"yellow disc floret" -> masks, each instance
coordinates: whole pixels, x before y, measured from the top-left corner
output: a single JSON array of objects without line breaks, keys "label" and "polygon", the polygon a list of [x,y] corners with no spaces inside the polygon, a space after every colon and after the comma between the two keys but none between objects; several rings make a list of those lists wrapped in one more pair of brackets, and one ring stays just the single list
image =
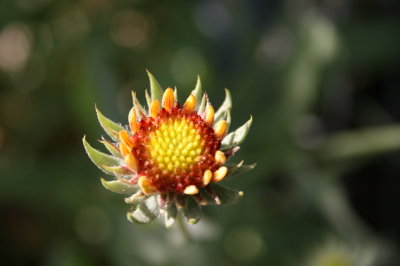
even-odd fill
[{"label": "yellow disc floret", "polygon": [[200,134],[199,134],[192,121],[189,121],[183,118],[184,119],[170,119],[162,123],[156,131],[150,133],[150,139],[148,147],[151,160],[155,162],[159,169],[170,172],[179,171],[189,169],[190,165],[199,161],[201,157],[203,149],[203,145]]}]

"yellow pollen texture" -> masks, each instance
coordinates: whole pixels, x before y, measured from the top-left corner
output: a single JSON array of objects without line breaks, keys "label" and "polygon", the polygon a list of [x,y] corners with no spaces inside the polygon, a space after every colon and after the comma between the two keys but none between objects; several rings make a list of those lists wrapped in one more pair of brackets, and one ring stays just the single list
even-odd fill
[{"label": "yellow pollen texture", "polygon": [[203,147],[204,146],[200,135],[197,131],[192,121],[183,118],[181,119],[170,119],[161,124],[158,129],[150,133],[150,140],[148,146],[149,155],[151,160],[157,165],[160,170],[164,171],[171,172],[189,169],[191,165],[197,163],[201,158]]}]

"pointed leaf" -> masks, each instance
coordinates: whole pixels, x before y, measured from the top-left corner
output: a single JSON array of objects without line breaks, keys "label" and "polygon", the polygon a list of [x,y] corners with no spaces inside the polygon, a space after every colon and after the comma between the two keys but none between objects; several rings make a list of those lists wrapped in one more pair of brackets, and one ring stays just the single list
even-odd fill
[{"label": "pointed leaf", "polygon": [[198,107],[197,112],[200,116],[201,115],[205,112],[206,105],[208,100],[206,99],[208,98],[206,93],[204,93],[202,97],[202,99],[199,106]]},{"label": "pointed leaf", "polygon": [[145,224],[149,223],[159,216],[159,208],[157,200],[157,195],[152,195],[147,198],[138,204],[135,210],[127,213],[127,217],[129,221],[136,223]]},{"label": "pointed leaf", "polygon": [[149,111],[150,107],[152,100],[149,94],[147,88],[145,91],[145,96],[147,104],[148,109]]},{"label": "pointed leaf", "polygon": [[164,218],[165,226],[168,228],[172,226],[175,221],[177,214],[177,208],[175,203],[173,202],[172,204],[168,205],[167,205],[165,209],[163,209],[164,214]]},{"label": "pointed leaf", "polygon": [[231,111],[230,110],[232,107],[232,101],[230,91],[227,89],[225,89],[225,94],[226,92],[225,98],[222,104],[215,114],[214,119],[215,122],[217,122],[222,119],[227,111]]},{"label": "pointed leaf", "polygon": [[123,157],[120,151],[117,147],[116,145],[105,139],[100,140],[98,141],[101,142],[112,155],[119,158],[123,158]]},{"label": "pointed leaf", "polygon": [[147,72],[149,79],[150,83],[150,87],[151,99],[154,100],[156,99],[157,100],[161,102],[162,101],[163,91],[159,83],[155,77],[148,71]]},{"label": "pointed leaf", "polygon": [[174,94],[175,104],[178,103],[179,103],[178,96],[178,91],[176,86],[174,89]]},{"label": "pointed leaf", "polygon": [[142,118],[142,117],[146,116],[147,112],[145,108],[141,105],[137,98],[136,94],[133,90],[132,92],[132,98],[133,104],[137,118],[138,119]]},{"label": "pointed leaf", "polygon": [[95,149],[86,141],[86,137],[84,135],[83,140],[83,144],[87,153],[89,157],[92,161],[97,167],[105,172],[105,173],[110,174],[110,173],[106,168],[105,170],[104,166],[112,167],[110,166],[117,166],[120,164],[120,160],[117,158],[107,154],[101,152]]},{"label": "pointed leaf", "polygon": [[127,176],[133,175],[137,172],[134,172],[125,166],[121,165],[117,166],[107,166],[103,165],[103,167],[106,171],[111,173],[117,177],[121,178]]},{"label": "pointed leaf", "polygon": [[189,223],[194,224],[195,224],[200,220],[201,216],[202,213],[201,208],[197,201],[192,197],[188,197],[184,208],[184,215]]},{"label": "pointed leaf", "polygon": [[195,96],[196,101],[196,105],[195,110],[198,110],[198,108],[200,105],[200,100],[202,96],[203,92],[202,87],[200,76],[197,77],[197,82],[195,88],[191,93],[192,94]]},{"label": "pointed leaf", "polygon": [[243,125],[237,129],[233,132],[229,133],[223,140],[221,144],[221,149],[222,151],[226,151],[239,145],[243,142],[247,135],[250,129],[250,127],[252,123],[252,117],[250,117],[250,119]]},{"label": "pointed leaf", "polygon": [[228,172],[225,178],[231,177],[243,174],[247,172],[252,170],[256,165],[257,164],[245,165],[243,164],[243,160],[236,165],[234,164],[226,164],[226,165],[228,168]]},{"label": "pointed leaf", "polygon": [[123,194],[133,194],[137,192],[139,190],[139,186],[137,185],[132,185],[119,181],[121,180],[116,180],[108,181],[102,178],[101,177],[101,182],[102,184],[106,189],[116,193]]},{"label": "pointed leaf", "polygon": [[218,184],[211,184],[211,186],[213,190],[221,201],[221,204],[227,205],[235,203],[244,195],[242,191],[238,191]]},{"label": "pointed leaf", "polygon": [[119,124],[116,123],[104,116],[96,106],[96,111],[98,119],[100,123],[100,124],[105,131],[113,140],[118,141],[119,139],[119,131],[124,130],[124,127]]}]

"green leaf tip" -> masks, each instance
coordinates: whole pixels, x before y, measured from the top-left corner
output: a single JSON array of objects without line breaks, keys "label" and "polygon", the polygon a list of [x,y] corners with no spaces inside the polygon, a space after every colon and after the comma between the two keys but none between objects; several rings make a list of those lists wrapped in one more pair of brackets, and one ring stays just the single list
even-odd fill
[{"label": "green leaf tip", "polygon": [[95,108],[99,122],[102,127],[105,131],[113,140],[117,141],[119,138],[119,131],[124,130],[124,127],[119,124],[116,123],[111,120],[103,115],[97,107],[96,105]]},{"label": "green leaf tip", "polygon": [[230,110],[232,107],[232,99],[230,91],[227,89],[225,89],[225,98],[223,102],[220,107],[215,114],[214,121],[217,122],[223,118],[226,112],[230,111]]},{"label": "green leaf tip", "polygon": [[228,134],[223,140],[221,144],[221,150],[226,151],[239,145],[244,141],[250,129],[253,119],[250,115],[250,119],[243,125],[234,131]]},{"label": "green leaf tip", "polygon": [[108,181],[103,178],[100,178],[102,185],[108,190],[116,193],[123,194],[132,194],[136,193],[139,189],[140,188],[136,185],[133,185],[125,183],[119,180],[116,180]]},{"label": "green leaf tip", "polygon": [[113,156],[106,154],[95,149],[86,141],[86,136],[84,136],[82,140],[86,151],[89,157],[96,166],[103,171],[108,174],[112,174],[111,172],[107,170],[104,166],[112,167],[113,166],[117,166],[120,164],[120,160],[117,158]]},{"label": "green leaf tip", "polygon": [[161,104],[163,93],[163,91],[161,86],[155,77],[147,70],[146,69],[149,78],[150,84],[150,89],[151,99],[154,100],[158,100]]}]

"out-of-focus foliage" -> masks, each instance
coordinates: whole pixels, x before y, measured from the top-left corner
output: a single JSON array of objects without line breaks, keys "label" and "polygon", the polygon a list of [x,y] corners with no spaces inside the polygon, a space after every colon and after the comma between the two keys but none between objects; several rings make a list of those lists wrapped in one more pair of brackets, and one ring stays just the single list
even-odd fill
[{"label": "out-of-focus foliage", "polygon": [[[2,265],[269,265],[277,266],[302,265],[398,265],[400,232],[399,200],[400,96],[400,37],[399,4],[395,1],[353,1],[341,0],[321,1],[289,0],[207,1],[77,0],[5,0],[0,2],[0,256]],[[145,69],[150,69],[164,86],[178,86],[181,100],[193,89],[196,75],[201,75],[203,86],[214,102],[223,102],[225,86],[232,91],[234,121],[232,127],[236,128],[248,119],[248,112],[254,116],[253,128],[239,153],[250,162],[258,162],[257,168],[248,174],[225,182],[244,191],[245,195],[238,204],[221,208],[207,207],[201,222],[188,228],[193,241],[188,244],[176,225],[167,230],[158,222],[145,227],[132,225],[122,215],[127,211],[119,196],[103,190],[98,176],[102,174],[87,158],[80,142],[84,132],[89,136],[100,136],[102,130],[96,123],[95,102],[107,116],[123,123],[131,105],[130,90],[135,90],[141,98],[148,85]]]}]

